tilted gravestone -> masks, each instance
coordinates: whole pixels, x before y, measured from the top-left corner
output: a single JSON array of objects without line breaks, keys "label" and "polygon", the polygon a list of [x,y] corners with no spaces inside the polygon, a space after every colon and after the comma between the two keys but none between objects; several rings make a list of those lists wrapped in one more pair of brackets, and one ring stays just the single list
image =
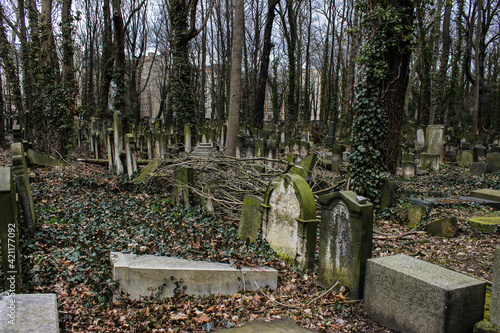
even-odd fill
[{"label": "tilted gravestone", "polygon": [[269,185],[266,191],[263,205],[266,209],[263,216],[263,236],[279,256],[285,259],[292,260],[296,260],[303,268],[313,268],[314,264],[314,259],[316,239],[316,234],[318,222],[316,219],[316,208],[313,194],[308,184],[302,177],[292,174],[287,174],[274,179]]},{"label": "tilted gravestone", "polygon": [[14,186],[10,167],[0,167],[0,238],[5,287],[10,293],[18,293],[21,285],[21,271],[19,251],[19,231],[17,221],[17,205]]},{"label": "tilted gravestone", "polygon": [[372,204],[366,201],[366,198],[360,197],[351,191],[340,191],[321,196],[319,200],[322,208],[321,213],[319,256],[319,265],[318,284],[330,289],[338,280],[339,286],[348,287],[350,299],[357,299],[362,297],[366,263],[367,259],[371,258],[372,250],[373,226],[373,214],[374,208]]},{"label": "tilted gravestone", "polygon": [[114,158],[113,158],[115,165],[114,169],[117,175],[123,174],[124,168],[121,160],[121,156],[123,149],[122,123],[122,116],[119,111],[115,111],[113,115],[113,124],[114,146],[113,144],[114,150]]},{"label": "tilted gravestone", "polygon": [[16,187],[23,213],[25,225],[29,233],[33,233],[36,227],[36,222],[34,210],[34,207],[31,189],[27,172],[27,166],[22,143],[13,143],[11,147],[13,168],[14,170]]},{"label": "tilted gravestone", "polygon": [[192,197],[191,188],[193,185],[193,168],[180,167],[176,169],[174,174],[175,178],[175,182],[174,186],[175,190],[175,196],[177,204],[182,204],[187,207],[191,206],[192,202]]}]

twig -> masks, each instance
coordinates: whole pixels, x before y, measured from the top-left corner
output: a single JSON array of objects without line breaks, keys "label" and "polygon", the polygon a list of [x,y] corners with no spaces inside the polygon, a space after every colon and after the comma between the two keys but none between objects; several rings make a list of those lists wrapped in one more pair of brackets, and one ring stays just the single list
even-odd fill
[{"label": "twig", "polygon": [[307,303],[306,306],[308,306],[310,305],[317,300],[325,296],[331,292],[339,283],[337,280],[336,283],[325,292],[321,295],[315,298]]}]

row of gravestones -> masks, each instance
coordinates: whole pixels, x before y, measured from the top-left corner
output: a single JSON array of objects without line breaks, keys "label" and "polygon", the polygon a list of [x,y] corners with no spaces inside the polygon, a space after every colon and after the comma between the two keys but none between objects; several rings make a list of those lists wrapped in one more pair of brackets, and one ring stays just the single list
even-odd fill
[{"label": "row of gravestones", "polygon": [[[242,215],[238,233],[240,238],[254,242],[260,229],[264,238],[281,258],[297,261],[300,266],[310,269],[314,268],[318,225],[320,221],[316,216],[316,204],[312,191],[303,177],[295,174],[286,174],[277,178],[270,183],[263,198],[252,196],[246,196],[243,203]],[[342,286],[349,289],[349,296],[357,300],[362,294],[366,260],[371,257],[373,220],[373,205],[351,191],[340,191],[321,196],[319,200],[321,207],[321,214],[319,254],[319,283],[325,287],[330,288],[337,282]]]},{"label": "row of gravestones", "polygon": [[[2,213],[0,216],[0,231],[1,247],[6,290],[12,290],[12,292],[18,292],[21,284],[21,276],[19,260],[19,225],[22,224],[25,231],[30,235],[34,232],[37,226],[34,211],[33,200],[28,175],[26,157],[22,143],[12,143],[11,151],[13,168],[5,167],[0,167],[0,210]],[[22,214],[18,214],[18,206],[21,210]]]},{"label": "row of gravestones", "polygon": [[[392,329],[413,332],[469,332],[483,318],[486,282],[450,270],[403,255],[371,259],[373,231],[373,205],[351,191],[339,191],[320,196],[321,216],[319,220],[316,216],[316,204],[312,191],[302,176],[286,173],[270,183],[263,198],[248,195],[244,199],[238,235],[241,239],[254,243],[261,228],[262,235],[279,256],[287,260],[294,260],[303,268],[314,269],[317,232],[319,222],[318,284],[326,288],[341,288],[348,291],[348,297],[352,299],[364,298],[364,308],[375,320]],[[490,319],[494,325],[498,325],[500,317],[500,247],[496,252],[493,277],[494,281],[490,309]],[[492,325],[481,322],[479,326]],[[499,332],[499,327],[489,332]],[[415,299],[421,300],[416,305]]]}]

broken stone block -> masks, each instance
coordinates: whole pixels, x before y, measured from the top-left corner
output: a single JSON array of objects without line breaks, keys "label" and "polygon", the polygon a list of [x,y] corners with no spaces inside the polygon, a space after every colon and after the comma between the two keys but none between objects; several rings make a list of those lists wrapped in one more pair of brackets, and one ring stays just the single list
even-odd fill
[{"label": "broken stone block", "polygon": [[225,329],[218,329],[214,332],[237,333],[256,333],[260,332],[273,333],[302,333],[313,332],[299,326],[292,319],[288,319],[283,319],[273,320],[269,322],[258,320],[249,321],[242,326],[241,327]]},{"label": "broken stone block", "polygon": [[243,267],[239,269],[229,264],[201,261],[195,261],[171,257],[147,255],[138,256],[130,253],[111,252],[110,256],[113,268],[113,279],[119,283],[120,291],[127,295],[130,300],[138,300],[142,298],[161,299],[173,296],[180,292],[189,295],[198,295],[203,296],[220,294],[225,295],[234,295],[240,290],[249,290],[254,291],[267,286],[274,290],[277,286],[278,270],[266,267]]},{"label": "broken stone block", "polygon": [[49,154],[43,152],[39,152],[32,149],[29,149],[27,154],[30,164],[30,165],[37,166],[45,166],[49,167],[58,166],[67,166],[67,163],[61,159],[54,157]]},{"label": "broken stone block", "polygon": [[474,328],[473,333],[500,333],[500,326],[495,325],[489,321],[483,320],[479,322],[474,326]]},{"label": "broken stone block", "polygon": [[238,231],[238,237],[243,240],[249,240],[252,244],[256,241],[262,222],[262,209],[263,199],[259,197],[252,195],[245,195],[243,202],[243,206],[241,214],[241,218]]},{"label": "broken stone block", "polygon": [[407,223],[406,225],[410,228],[415,228],[421,220],[423,216],[425,216],[427,212],[427,207],[423,205],[413,205],[408,207],[407,212],[408,210],[408,218]]},{"label": "broken stone block", "polygon": [[486,161],[487,167],[487,171],[491,173],[494,172],[500,171],[500,152],[492,152],[487,154]]},{"label": "broken stone block", "polygon": [[132,181],[137,182],[142,182],[146,180],[148,176],[149,175],[154,173],[162,163],[162,160],[158,159],[154,159],[145,167],[144,167],[139,176],[138,176]]},{"label": "broken stone block", "polygon": [[478,189],[480,190],[475,190],[471,192],[470,196],[476,198],[500,202],[500,190],[486,189]]},{"label": "broken stone block", "polygon": [[496,216],[494,217],[481,217],[469,218],[468,220],[471,227],[478,231],[485,233],[493,233],[497,231],[500,227],[500,217]]},{"label": "broken stone block", "polygon": [[[59,333],[59,328],[57,302],[56,294],[18,294],[10,296],[0,296],[0,331],[8,333],[26,333],[30,332]],[[12,304],[15,306],[14,311],[15,315],[13,319],[10,317]]]},{"label": "broken stone block", "polygon": [[487,164],[482,162],[473,162],[470,167],[469,170],[470,173],[477,176],[483,176],[487,171]]},{"label": "broken stone block", "polygon": [[420,169],[425,169],[429,168],[434,171],[438,171],[439,169],[440,160],[440,156],[436,154],[423,153],[421,154],[420,155]]},{"label": "broken stone block", "polygon": [[437,265],[425,262],[402,254],[392,256],[369,259],[367,265],[365,292],[363,303],[364,310],[376,321],[390,329],[399,332],[428,333],[462,333],[471,332],[475,324],[483,318],[486,283],[475,278],[443,268]]},{"label": "broken stone block", "polygon": [[444,237],[450,238],[454,237],[458,229],[457,225],[458,221],[458,217],[451,217],[449,218],[444,218],[435,220],[426,226],[425,231],[433,236]]}]

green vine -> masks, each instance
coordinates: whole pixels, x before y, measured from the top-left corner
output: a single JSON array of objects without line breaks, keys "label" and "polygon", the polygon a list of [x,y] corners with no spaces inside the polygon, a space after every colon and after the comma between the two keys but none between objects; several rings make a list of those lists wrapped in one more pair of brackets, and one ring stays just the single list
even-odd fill
[{"label": "green vine", "polygon": [[[353,134],[350,155],[350,187],[354,192],[367,197],[377,206],[380,200],[380,190],[383,180],[389,177],[388,170],[384,163],[384,149],[388,126],[388,110],[384,101],[384,95],[390,87],[386,81],[389,68],[389,58],[395,47],[411,47],[412,34],[413,28],[405,23],[409,18],[404,16],[412,14],[404,9],[413,8],[412,1],[407,1],[409,6],[399,7],[392,6],[386,1],[359,1],[357,5],[361,16],[360,24],[365,30],[361,54],[357,60],[360,69],[358,75],[359,79],[355,94],[354,110],[356,117],[353,127]],[[398,48],[399,53],[409,52],[412,50]]]}]

